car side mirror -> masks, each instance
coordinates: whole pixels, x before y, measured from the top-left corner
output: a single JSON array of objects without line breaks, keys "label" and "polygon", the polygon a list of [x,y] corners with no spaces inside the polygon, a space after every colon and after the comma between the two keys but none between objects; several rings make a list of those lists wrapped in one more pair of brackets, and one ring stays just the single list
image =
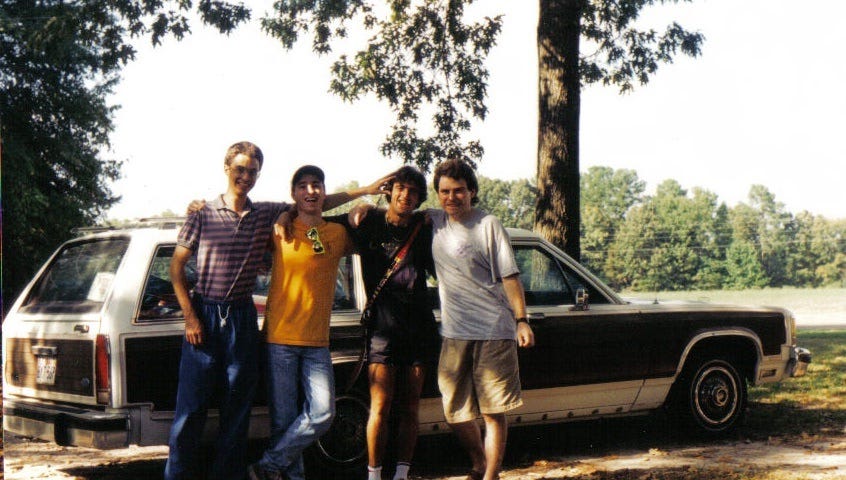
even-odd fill
[{"label": "car side mirror", "polygon": [[570,310],[577,311],[584,311],[589,310],[589,295],[584,289],[580,288],[581,289],[577,289],[575,297],[575,305]]}]

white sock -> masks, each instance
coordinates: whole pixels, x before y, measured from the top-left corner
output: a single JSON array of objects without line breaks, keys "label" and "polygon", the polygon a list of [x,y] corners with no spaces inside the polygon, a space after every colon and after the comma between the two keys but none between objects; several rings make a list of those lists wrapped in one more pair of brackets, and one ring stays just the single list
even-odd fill
[{"label": "white sock", "polygon": [[368,480],[381,480],[381,474],[382,468],[381,466],[371,467],[373,466],[368,466]]},{"label": "white sock", "polygon": [[396,465],[396,471],[393,480],[407,480],[408,474],[410,467],[410,463],[401,462]]}]

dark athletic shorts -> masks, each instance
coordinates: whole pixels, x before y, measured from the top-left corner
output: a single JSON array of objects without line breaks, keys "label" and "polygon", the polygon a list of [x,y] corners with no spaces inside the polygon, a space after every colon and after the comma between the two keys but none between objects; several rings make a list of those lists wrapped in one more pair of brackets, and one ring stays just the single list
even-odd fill
[{"label": "dark athletic shorts", "polygon": [[378,363],[393,366],[407,367],[419,365],[434,365],[437,360],[439,341],[438,337],[430,338],[402,339],[379,334],[379,332],[375,332],[369,339],[369,345],[368,362],[373,363]]}]

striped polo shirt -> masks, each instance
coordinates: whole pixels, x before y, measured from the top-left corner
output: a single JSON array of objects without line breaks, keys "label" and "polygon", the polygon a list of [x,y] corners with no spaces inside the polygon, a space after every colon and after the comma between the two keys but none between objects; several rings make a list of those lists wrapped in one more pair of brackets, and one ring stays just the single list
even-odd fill
[{"label": "striped polo shirt", "polygon": [[197,257],[198,280],[194,291],[207,299],[215,301],[232,301],[250,298],[255,288],[257,272],[270,242],[274,221],[281,212],[290,208],[290,204],[274,202],[251,202],[248,197],[245,207],[246,213],[242,216],[227,206],[221,195],[188,217],[178,236],[178,244],[191,250]]}]

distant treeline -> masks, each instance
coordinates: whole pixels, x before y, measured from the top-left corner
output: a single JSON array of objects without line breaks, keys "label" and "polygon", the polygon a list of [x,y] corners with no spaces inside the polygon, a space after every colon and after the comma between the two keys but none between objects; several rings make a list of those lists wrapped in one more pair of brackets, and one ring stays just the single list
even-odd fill
[{"label": "distant treeline", "polygon": [[[654,195],[644,195],[646,185],[633,170],[592,167],[581,176],[581,235],[582,263],[615,288],[641,291],[731,289],[791,286],[801,287],[846,286],[846,219],[831,220],[808,212],[790,213],[764,185],[752,185],[746,202],[728,208],[715,194],[698,186],[687,192],[676,180],[666,180],[658,186]],[[508,181],[481,177],[479,207],[498,216],[508,226],[532,229],[536,189],[533,182],[524,179]],[[437,200],[431,195],[426,205],[437,206]]]}]

